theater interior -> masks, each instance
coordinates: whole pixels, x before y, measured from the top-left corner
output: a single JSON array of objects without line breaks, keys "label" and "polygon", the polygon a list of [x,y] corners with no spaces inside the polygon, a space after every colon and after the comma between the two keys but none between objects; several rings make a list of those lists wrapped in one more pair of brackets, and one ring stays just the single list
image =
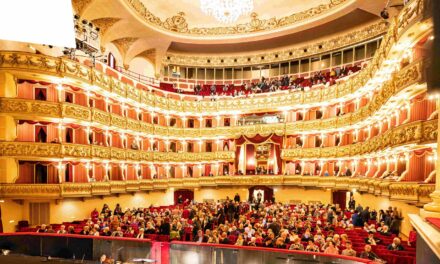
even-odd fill
[{"label": "theater interior", "polygon": [[[49,30],[45,35],[28,30],[29,36],[48,36],[72,45],[7,38],[0,31],[0,263],[107,263],[217,264],[346,263],[431,264],[440,262],[440,167],[439,150],[440,70],[440,0],[152,0],[43,0],[37,6],[52,2],[40,13],[24,3],[17,9],[0,8],[16,18],[9,23],[0,22],[5,30],[14,27],[27,17],[32,18],[25,28],[30,28],[42,16],[60,15],[39,28]],[[54,29],[64,20],[69,25],[70,39]],[[54,2],[67,8],[67,15],[62,14]]]}]

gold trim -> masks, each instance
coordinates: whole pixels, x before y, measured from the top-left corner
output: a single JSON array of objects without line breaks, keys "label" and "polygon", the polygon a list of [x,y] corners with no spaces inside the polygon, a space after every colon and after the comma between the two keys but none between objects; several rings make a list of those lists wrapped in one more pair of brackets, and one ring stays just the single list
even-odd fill
[{"label": "gold trim", "polygon": [[339,7],[347,3],[354,2],[349,0],[332,0],[327,4],[322,4],[304,11],[279,18],[274,17],[269,19],[259,19],[256,13],[251,13],[251,20],[246,23],[222,27],[190,27],[186,20],[184,12],[179,12],[175,15],[164,20],[163,20],[148,10],[141,0],[124,0],[127,6],[139,16],[143,21],[152,26],[171,33],[178,33],[183,35],[196,36],[229,36],[253,33],[257,33],[286,28],[298,23],[306,21],[324,14],[335,8]]},{"label": "gold trim", "polygon": [[72,159],[95,159],[144,163],[151,162],[176,163],[185,162],[194,163],[219,161],[234,162],[235,155],[235,151],[200,152],[196,153],[188,152],[177,153],[171,152],[159,152],[136,150],[100,146],[96,145],[89,145],[61,143],[14,142],[0,142],[0,156],[16,157],[22,159],[45,160],[49,160],[65,158]]},{"label": "gold trim", "polygon": [[[33,120],[46,121],[51,118],[61,118],[74,119],[80,121],[88,121],[108,127],[113,126],[116,128],[135,131],[163,137],[180,138],[204,138],[221,137],[236,138],[242,135],[268,134],[272,133],[279,134],[289,134],[289,135],[312,130],[320,130],[343,129],[348,126],[357,124],[370,116],[372,116],[383,107],[391,97],[411,86],[422,82],[423,76],[422,72],[423,66],[422,61],[416,61],[394,74],[390,80],[383,83],[382,88],[371,100],[368,104],[360,108],[355,112],[341,116],[317,120],[299,121],[283,124],[260,124],[248,126],[217,127],[215,128],[186,128],[166,127],[152,124],[111,113],[105,112],[95,108],[91,108],[73,104],[10,98],[0,98],[0,113],[6,114],[12,116],[16,119],[29,118],[32,114]],[[423,86],[417,87],[412,87],[413,94],[417,94],[427,89]],[[321,92],[327,94],[326,89]]]},{"label": "gold trim", "polygon": [[380,36],[388,31],[389,23],[382,20],[380,21],[349,33],[332,38],[328,40],[321,41],[303,46],[296,46],[281,50],[275,50],[267,52],[249,55],[231,55],[219,56],[187,55],[169,52],[164,57],[162,61],[163,65],[173,65],[187,67],[231,67],[256,65],[276,63],[303,58],[332,51],[336,51],[352,45],[359,44]]},{"label": "gold trim", "polygon": [[0,184],[0,198],[24,199],[39,198],[55,198],[88,197],[141,191],[145,190],[150,191],[167,189],[172,187],[177,188],[212,188],[212,186],[232,187],[241,186],[263,185],[293,187],[309,187],[325,189],[329,188],[351,190],[353,187],[360,191],[369,193],[389,198],[391,200],[398,200],[413,204],[420,205],[430,202],[429,194],[434,191],[435,184],[421,184],[413,182],[404,183],[385,180],[381,179],[338,177],[298,176],[289,175],[283,176],[279,175],[275,176],[269,175],[254,175],[250,176],[223,176],[188,178],[152,179],[87,183],[38,184]]}]

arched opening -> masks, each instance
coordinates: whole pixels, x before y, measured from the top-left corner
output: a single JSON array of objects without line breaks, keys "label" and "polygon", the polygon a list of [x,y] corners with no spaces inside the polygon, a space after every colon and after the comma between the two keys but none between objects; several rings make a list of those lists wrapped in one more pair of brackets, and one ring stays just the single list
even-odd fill
[{"label": "arched opening", "polygon": [[[123,62],[123,59],[121,54],[117,47],[112,43],[109,43],[105,45],[105,52],[109,54],[107,60],[108,58],[108,63],[110,67],[115,68],[116,68],[116,66],[122,66]],[[111,67],[110,63],[110,56],[112,60],[112,63],[115,65]],[[111,57],[110,55],[111,53]]]},{"label": "arched opening", "polygon": [[181,204],[186,205],[190,203],[194,198],[194,192],[193,190],[185,189],[174,190],[174,204]]},{"label": "arched opening", "polygon": [[130,61],[128,70],[135,73],[142,75],[142,76],[153,77],[155,76],[155,69],[153,64],[148,60],[144,58],[140,57],[137,57]]}]

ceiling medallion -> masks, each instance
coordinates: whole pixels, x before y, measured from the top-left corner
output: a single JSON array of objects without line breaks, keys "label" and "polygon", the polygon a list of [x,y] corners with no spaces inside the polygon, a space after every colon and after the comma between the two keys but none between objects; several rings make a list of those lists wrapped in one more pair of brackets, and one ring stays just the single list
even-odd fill
[{"label": "ceiling medallion", "polygon": [[225,24],[232,23],[236,22],[240,16],[250,14],[253,9],[254,9],[254,5],[253,0],[200,0],[200,7],[203,13],[214,17],[218,21]]}]

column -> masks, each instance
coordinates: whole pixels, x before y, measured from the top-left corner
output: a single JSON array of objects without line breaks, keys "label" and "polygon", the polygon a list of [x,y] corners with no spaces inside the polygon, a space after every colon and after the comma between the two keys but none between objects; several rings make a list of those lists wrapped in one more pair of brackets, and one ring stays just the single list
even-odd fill
[{"label": "column", "polygon": [[[436,159],[436,181],[435,188],[434,192],[430,194],[430,198],[431,197],[433,201],[430,203],[424,205],[424,207],[421,211],[421,216],[424,217],[440,217],[440,158]],[[440,99],[437,99],[437,109],[440,109]],[[437,148],[437,157],[439,157],[440,157],[440,148],[438,146]],[[438,133],[440,133],[440,119],[438,119],[438,128]],[[440,136],[438,136],[437,139],[437,147],[440,143]]]},{"label": "column", "polygon": [[[14,158],[4,157],[0,157],[0,183],[13,183],[18,177],[18,163]],[[17,125],[13,117],[7,115],[5,116],[0,116],[0,141],[14,141],[17,136]],[[17,98],[17,88],[15,80],[13,75],[9,73],[4,72],[0,72],[0,97],[13,98]]]}]

